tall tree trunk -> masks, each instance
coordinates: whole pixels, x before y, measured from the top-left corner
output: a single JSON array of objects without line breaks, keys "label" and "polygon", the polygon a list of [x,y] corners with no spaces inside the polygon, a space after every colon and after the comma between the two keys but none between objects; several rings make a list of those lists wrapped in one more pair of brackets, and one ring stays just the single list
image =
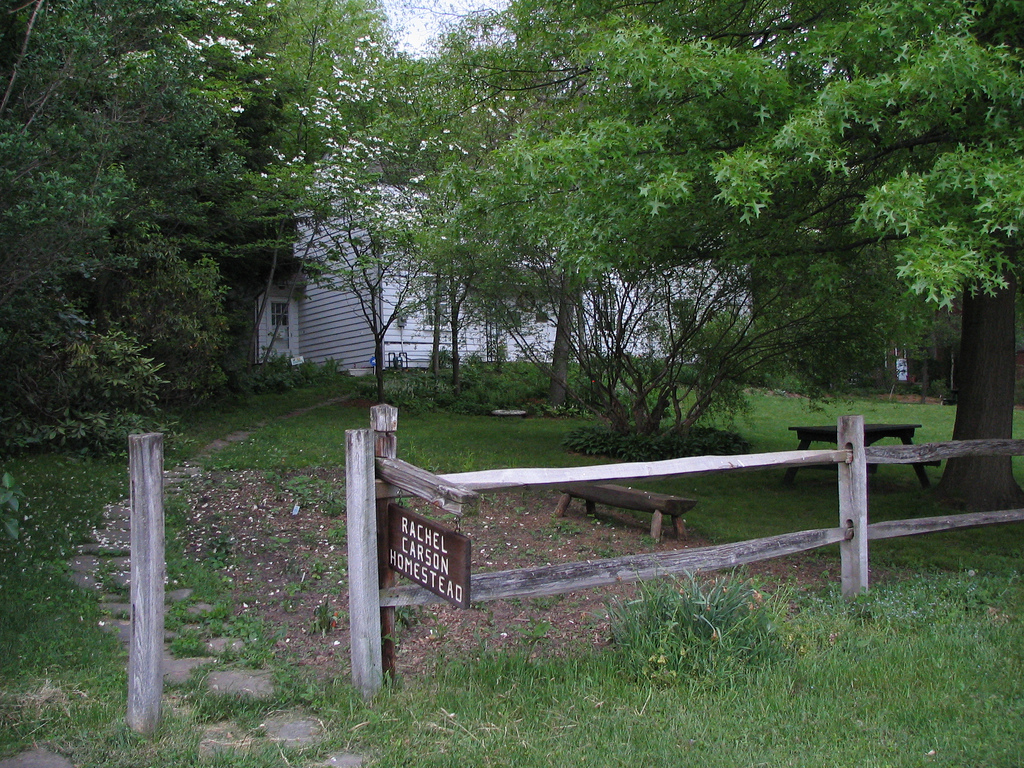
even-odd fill
[{"label": "tall tree trunk", "polygon": [[452,385],[454,394],[457,398],[461,393],[461,356],[459,347],[460,343],[461,321],[461,299],[457,298],[453,290],[449,296],[450,308],[449,321],[451,341],[452,371]]},{"label": "tall tree trunk", "polygon": [[[258,346],[259,333],[270,299],[270,293],[276,273],[278,258],[278,249],[274,248],[270,270],[251,333],[249,347],[252,352],[248,365],[251,370],[253,364],[265,362],[265,354],[261,355]],[[273,344],[272,340],[269,345]]]},{"label": "tall tree trunk", "polygon": [[568,372],[570,356],[570,337],[574,308],[574,298],[570,293],[568,275],[563,271],[559,293],[555,334],[553,346],[549,394],[549,404],[555,407],[565,405],[568,389]]},{"label": "tall tree trunk", "polygon": [[374,372],[376,383],[377,403],[382,404],[386,403],[384,362],[383,358],[384,352],[384,343],[383,334],[375,336],[374,354],[375,362]]},{"label": "tall tree trunk", "polygon": [[[1015,305],[1016,279],[1008,274],[1009,286],[992,296],[981,293],[975,295],[965,292],[963,303],[962,330],[957,379],[959,387],[953,439],[1012,438],[1015,374]],[[948,461],[939,484],[939,494],[955,505],[977,510],[1009,509],[1024,506],[1024,493],[1013,476],[1010,456],[956,458]]]},{"label": "tall tree trunk", "polygon": [[441,283],[440,276],[435,279],[432,312],[432,320],[433,326],[431,360],[431,370],[436,384],[440,374],[440,362],[441,328],[444,321],[442,315],[442,306]]}]

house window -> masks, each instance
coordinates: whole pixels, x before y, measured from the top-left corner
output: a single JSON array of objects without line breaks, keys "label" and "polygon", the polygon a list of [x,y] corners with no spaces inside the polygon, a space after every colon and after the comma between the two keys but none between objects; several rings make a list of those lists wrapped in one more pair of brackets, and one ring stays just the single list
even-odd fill
[{"label": "house window", "polygon": [[272,327],[280,327],[284,328],[288,326],[288,319],[289,315],[287,302],[271,302],[270,313],[271,323]]}]

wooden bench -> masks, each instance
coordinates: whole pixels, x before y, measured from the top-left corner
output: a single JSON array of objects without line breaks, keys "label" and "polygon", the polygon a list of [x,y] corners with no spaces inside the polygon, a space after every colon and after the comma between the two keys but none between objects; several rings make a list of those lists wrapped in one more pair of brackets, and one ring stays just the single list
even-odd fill
[{"label": "wooden bench", "polygon": [[664,515],[670,515],[677,538],[682,539],[686,537],[685,526],[681,516],[696,505],[696,500],[640,490],[617,485],[604,484],[579,483],[565,486],[559,489],[562,495],[555,510],[555,517],[563,517],[573,498],[583,499],[586,503],[587,514],[594,514],[596,502],[614,507],[652,513],[650,535],[656,542],[661,540],[663,519]]}]

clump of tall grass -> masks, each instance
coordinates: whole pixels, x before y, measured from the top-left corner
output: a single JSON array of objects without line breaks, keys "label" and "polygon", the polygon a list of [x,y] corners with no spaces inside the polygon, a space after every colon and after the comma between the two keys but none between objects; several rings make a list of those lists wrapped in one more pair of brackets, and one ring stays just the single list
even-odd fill
[{"label": "clump of tall grass", "polygon": [[750,582],[734,577],[727,577],[704,583],[691,576],[684,578],[671,578],[641,583],[637,599],[613,601],[609,609],[613,641],[619,658],[631,675],[665,686],[684,679],[704,679],[714,682],[724,682],[746,669],[762,666],[787,656],[788,646],[784,629],[788,601],[782,593],[769,594],[756,588]]}]

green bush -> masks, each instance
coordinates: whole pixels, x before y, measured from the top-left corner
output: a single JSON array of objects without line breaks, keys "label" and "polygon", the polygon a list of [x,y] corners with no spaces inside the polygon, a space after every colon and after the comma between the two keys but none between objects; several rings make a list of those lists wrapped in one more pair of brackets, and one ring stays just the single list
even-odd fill
[{"label": "green bush", "polygon": [[98,453],[124,450],[128,433],[158,428],[155,411],[161,379],[159,375],[160,366],[144,355],[143,347],[136,339],[123,331],[112,330],[104,334],[83,332],[43,349],[32,364],[19,371],[19,378],[7,387],[19,397],[0,403],[0,444],[9,453],[21,448],[42,447]]},{"label": "green bush", "polygon": [[19,515],[22,502],[24,498],[24,492],[11,474],[4,472],[0,478],[0,524],[9,538],[17,540],[19,534]]},{"label": "green bush", "polygon": [[745,581],[730,576],[703,585],[691,576],[684,579],[664,579],[641,583],[639,598],[632,600],[617,600],[609,609],[615,651],[630,674],[660,684],[668,685],[684,678],[701,678],[722,682],[750,666],[762,665],[785,658],[788,653],[783,627],[788,603],[784,596],[766,594]]},{"label": "green bush", "polygon": [[223,305],[225,292],[216,263],[207,257],[191,262],[173,253],[158,253],[126,279],[123,292],[110,308],[110,322],[129,333],[143,344],[147,355],[152,357],[161,367],[162,382],[159,393],[163,405],[198,404],[224,391],[228,381],[221,363],[229,344],[228,324]]},{"label": "green bush", "polygon": [[239,388],[246,392],[255,394],[274,393],[282,393],[290,390],[329,382],[339,375],[336,361],[329,360],[321,364],[310,362],[293,365],[289,358],[279,356],[271,358],[264,363],[255,366],[240,377]]},{"label": "green bush", "polygon": [[625,435],[617,433],[603,425],[591,425],[576,429],[568,433],[563,440],[563,446],[570,451],[586,455],[605,456],[626,461],[653,461],[690,456],[709,455],[734,455],[748,453],[751,449],[750,444],[737,433],[705,427],[694,427],[684,434],[640,435]]},{"label": "green bush", "polygon": [[[408,413],[442,410],[467,415],[483,415],[499,409],[523,409],[533,413],[544,412],[548,382],[535,364],[519,361],[499,364],[485,362],[471,356],[461,367],[461,391],[456,394],[448,371],[437,377],[427,370],[385,371],[385,400]],[[376,383],[374,378],[366,377],[357,384],[362,395],[376,398]]]}]

